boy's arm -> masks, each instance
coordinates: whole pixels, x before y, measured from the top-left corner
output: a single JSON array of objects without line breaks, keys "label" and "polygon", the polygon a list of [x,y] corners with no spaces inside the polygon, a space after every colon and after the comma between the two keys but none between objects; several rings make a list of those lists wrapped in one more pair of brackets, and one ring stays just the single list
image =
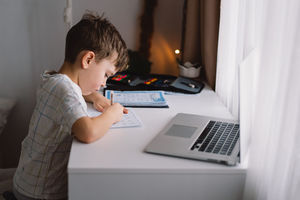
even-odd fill
[{"label": "boy's arm", "polygon": [[108,130],[111,126],[112,124],[121,120],[123,113],[123,106],[117,103],[113,104],[113,105],[106,109],[104,113],[97,117],[89,118],[91,117],[83,117],[79,119],[73,124],[72,128],[72,132],[77,139],[82,142],[86,143],[90,143],[95,141],[102,137]]},{"label": "boy's arm", "polygon": [[[101,112],[102,112],[111,105],[111,103],[108,99],[98,92],[94,92],[89,95],[83,96],[85,100],[86,101],[92,103],[93,103],[93,107],[97,110]],[[128,110],[125,108],[123,108],[123,113],[126,114],[128,113]]]},{"label": "boy's arm", "polygon": [[93,103],[94,108],[99,111],[101,112],[105,111],[103,110],[110,106],[110,100],[109,100],[101,94],[98,92],[94,92],[89,95],[83,96],[85,100],[86,101],[92,103]]}]

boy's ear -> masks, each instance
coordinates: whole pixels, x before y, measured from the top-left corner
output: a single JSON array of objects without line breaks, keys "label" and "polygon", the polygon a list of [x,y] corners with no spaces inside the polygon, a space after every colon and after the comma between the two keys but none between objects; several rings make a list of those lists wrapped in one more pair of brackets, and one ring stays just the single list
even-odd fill
[{"label": "boy's ear", "polygon": [[95,53],[92,51],[85,51],[83,54],[81,61],[81,64],[83,69],[87,69],[91,63],[95,58]]}]

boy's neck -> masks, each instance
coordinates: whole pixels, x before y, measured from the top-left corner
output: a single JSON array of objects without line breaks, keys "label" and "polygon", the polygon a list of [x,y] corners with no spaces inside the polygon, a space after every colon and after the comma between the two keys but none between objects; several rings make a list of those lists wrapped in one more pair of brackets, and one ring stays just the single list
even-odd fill
[{"label": "boy's neck", "polygon": [[73,69],[76,69],[76,67],[72,64],[68,62],[64,62],[59,71],[57,72],[59,73],[67,75],[72,81],[78,85],[78,71]]}]

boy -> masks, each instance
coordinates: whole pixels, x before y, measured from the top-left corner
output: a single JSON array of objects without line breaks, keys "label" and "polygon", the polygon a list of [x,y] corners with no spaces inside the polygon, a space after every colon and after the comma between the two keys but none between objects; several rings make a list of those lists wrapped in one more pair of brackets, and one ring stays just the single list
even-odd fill
[{"label": "boy", "polygon": [[[27,199],[67,199],[67,165],[73,136],[83,143],[90,143],[100,138],[106,133],[113,123],[118,122],[121,118],[123,114],[129,112],[118,103],[111,105],[109,100],[100,94],[98,91],[100,87],[105,86],[107,78],[119,71],[126,69],[128,58],[126,45],[119,33],[111,23],[104,18],[89,14],[85,14],[81,20],[69,30],[66,38],[65,59],[63,64],[58,72],[45,72],[42,76],[43,81],[37,93],[37,102],[30,123],[28,135],[22,143],[22,149],[18,167],[14,177],[14,186],[13,190],[14,194],[18,200]],[[95,108],[103,113],[99,116],[94,118],[87,117],[87,106],[84,100],[93,103]]]}]

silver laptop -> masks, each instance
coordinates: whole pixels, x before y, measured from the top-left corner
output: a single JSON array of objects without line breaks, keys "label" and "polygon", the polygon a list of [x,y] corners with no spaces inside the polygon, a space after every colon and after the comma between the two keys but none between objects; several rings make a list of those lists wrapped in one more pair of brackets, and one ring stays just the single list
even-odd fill
[{"label": "silver laptop", "polygon": [[145,152],[187,158],[223,163],[229,165],[235,165],[239,162],[240,142],[240,129],[237,121],[215,118],[204,116],[182,113],[178,113],[154,139],[149,143],[145,149]]}]

